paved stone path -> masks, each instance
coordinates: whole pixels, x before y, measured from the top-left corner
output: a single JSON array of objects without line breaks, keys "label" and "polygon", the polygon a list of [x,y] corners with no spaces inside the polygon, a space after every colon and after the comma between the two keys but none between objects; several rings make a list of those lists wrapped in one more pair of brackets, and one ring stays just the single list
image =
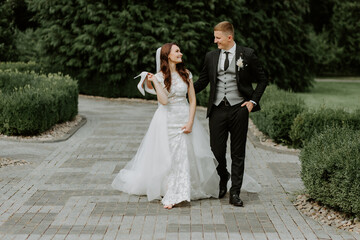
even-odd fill
[{"label": "paved stone path", "polygon": [[[261,183],[263,191],[258,194],[242,192],[241,197],[246,205],[243,209],[228,205],[228,195],[223,199],[211,199],[196,201],[168,210],[163,209],[159,201],[148,202],[144,196],[132,196],[113,190],[110,185],[117,172],[132,158],[147,128],[156,107],[155,103],[148,103],[95,99],[80,97],[79,113],[87,117],[87,123],[65,142],[51,143],[33,143],[0,141],[0,156],[21,159],[32,162],[28,165],[0,168],[0,239],[145,239],[204,239],[208,240],[241,239],[249,240],[256,239],[360,239],[359,235],[323,225],[299,213],[292,204],[291,200],[303,186],[299,177],[300,166],[298,156],[278,153],[258,148],[249,141],[247,147],[246,171]],[[198,110],[198,118],[207,126],[204,110]]]}]

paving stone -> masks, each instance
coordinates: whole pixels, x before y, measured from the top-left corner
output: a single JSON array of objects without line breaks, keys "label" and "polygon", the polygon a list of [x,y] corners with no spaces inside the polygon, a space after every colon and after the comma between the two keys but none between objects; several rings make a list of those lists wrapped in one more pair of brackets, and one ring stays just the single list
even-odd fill
[{"label": "paving stone", "polygon": [[[43,143],[10,142],[0,139],[0,153],[1,157],[17,158],[30,162],[31,164],[0,169],[0,239],[159,239],[204,239],[208,240],[241,239],[249,240],[254,239],[360,239],[358,234],[341,231],[329,226],[325,226],[299,213],[289,200],[289,195],[303,188],[299,174],[301,169],[298,156],[291,154],[284,154],[256,147],[249,139],[247,145],[246,172],[258,181],[263,188],[261,193],[250,193],[243,191],[240,196],[245,204],[244,208],[232,207],[228,202],[228,194],[222,199],[206,199],[182,204],[171,210],[163,209],[159,200],[148,202],[145,196],[135,196],[122,193],[111,188],[111,183],[116,175],[134,155],[147,129],[157,105],[150,102],[137,102],[95,99],[79,97],[79,112],[87,118],[87,123],[65,142]],[[197,115],[200,121],[208,129],[204,109],[198,108]]]}]

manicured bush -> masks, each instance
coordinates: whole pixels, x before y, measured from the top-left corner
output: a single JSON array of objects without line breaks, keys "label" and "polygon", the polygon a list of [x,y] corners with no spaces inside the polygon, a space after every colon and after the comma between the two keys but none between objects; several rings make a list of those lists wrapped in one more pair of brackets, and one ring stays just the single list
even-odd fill
[{"label": "manicured bush", "polygon": [[78,111],[78,89],[77,82],[72,79],[68,76],[64,76],[57,74],[39,75],[34,72],[21,72],[10,70],[0,70],[0,133],[8,135],[35,135],[47,130],[55,124],[70,120],[74,118]]},{"label": "manicured bush", "polygon": [[41,73],[43,70],[43,68],[38,63],[30,61],[31,62],[24,63],[26,62],[4,62],[0,63],[0,70],[6,70],[8,69],[17,70],[20,72],[31,71],[29,72],[33,71],[37,73]]},{"label": "manicured bush", "polygon": [[308,142],[306,142],[300,156],[301,164],[302,165],[301,176],[307,191],[312,198],[324,204],[340,210],[346,213],[352,214],[360,217],[360,132],[347,127],[333,127],[325,129],[322,133],[316,135]]},{"label": "manicured bush", "polygon": [[260,102],[262,110],[258,112],[252,113],[249,115],[259,129],[261,131],[269,136],[277,142],[282,143],[291,143],[289,133],[294,120],[297,115],[302,112],[306,109],[303,100],[302,100],[294,94],[283,90],[279,90],[276,86],[272,85],[268,86]]},{"label": "manicured bush", "polygon": [[336,109],[321,108],[315,111],[307,111],[299,114],[295,119],[291,127],[290,136],[293,143],[296,147],[301,147],[312,138],[317,134],[321,132],[328,127],[340,127],[347,126],[355,130],[360,130],[360,110],[353,113],[346,112],[341,109]]}]

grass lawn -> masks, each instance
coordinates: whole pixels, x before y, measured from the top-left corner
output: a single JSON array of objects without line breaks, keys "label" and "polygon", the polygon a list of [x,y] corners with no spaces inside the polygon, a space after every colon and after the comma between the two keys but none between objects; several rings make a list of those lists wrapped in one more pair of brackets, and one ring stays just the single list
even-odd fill
[{"label": "grass lawn", "polygon": [[351,112],[356,109],[360,109],[360,81],[352,82],[345,82],[347,81],[339,82],[318,82],[320,81],[314,83],[314,87],[307,93],[295,93],[303,99],[310,109],[313,108],[318,108],[323,106],[328,108],[332,108],[336,109],[341,108],[347,111]]}]

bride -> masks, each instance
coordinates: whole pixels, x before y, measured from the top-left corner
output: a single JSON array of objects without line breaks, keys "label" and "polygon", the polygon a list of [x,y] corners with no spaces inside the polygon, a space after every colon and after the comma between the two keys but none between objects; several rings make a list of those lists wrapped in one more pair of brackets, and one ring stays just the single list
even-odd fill
[{"label": "bride", "polygon": [[[158,107],[153,117],[149,127],[134,157],[117,175],[112,183],[113,188],[130,194],[147,195],[148,200],[160,199],[165,208],[170,209],[180,202],[213,197],[217,199],[219,192],[219,177],[216,170],[217,163],[210,148],[209,135],[195,116],[196,106],[196,101],[191,72],[185,68],[182,58],[182,54],[179,47],[173,43],[165,43],[157,53],[157,66],[160,61],[160,71],[154,75],[150,73],[143,75],[143,81],[146,76],[148,81],[144,87],[148,92],[152,92],[150,81],[155,88],[158,101]],[[248,191],[258,191],[260,186],[252,179],[248,180],[243,182],[249,182],[252,187]],[[189,102],[185,99],[187,94]],[[244,178],[249,177],[245,174]]]}]

